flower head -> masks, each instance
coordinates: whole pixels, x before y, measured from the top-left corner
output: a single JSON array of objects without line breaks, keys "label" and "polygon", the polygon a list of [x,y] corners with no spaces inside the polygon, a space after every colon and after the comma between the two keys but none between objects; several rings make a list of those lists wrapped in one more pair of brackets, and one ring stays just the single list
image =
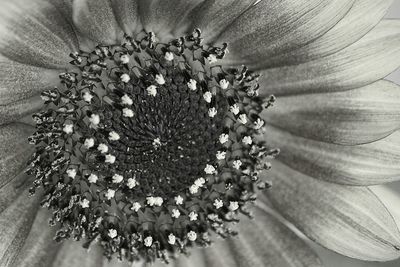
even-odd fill
[{"label": "flower head", "polygon": [[[52,257],[35,251],[48,251],[57,258],[55,262],[68,266],[68,254],[80,252],[72,248],[56,254],[58,247],[43,241],[49,239],[51,229],[44,224],[47,215],[35,214],[38,203],[51,210],[50,224],[56,228],[55,240],[59,242],[68,239],[83,240],[85,248],[100,245],[104,257],[130,261],[169,261],[171,255],[190,252],[192,247],[210,245],[215,234],[225,238],[239,233],[239,239],[229,239],[230,245],[218,244],[195,258],[200,265],[217,264],[216,256],[224,255],[227,265],[241,265],[252,262],[268,265],[276,263],[319,266],[320,262],[310,248],[281,222],[286,220],[325,247],[350,257],[381,261],[398,257],[400,234],[389,212],[367,186],[399,179],[398,139],[400,95],[397,85],[379,80],[399,66],[400,55],[397,20],[379,22],[390,1],[259,1],[192,1],[170,0],[123,1],[83,0],[62,1],[36,0],[16,0],[1,2],[0,85],[1,186],[0,226],[4,254],[11,265],[24,266],[27,259],[51,264]],[[28,190],[32,198],[27,200],[23,191],[28,183],[33,185]],[[37,131],[33,133],[29,116],[32,112]],[[270,163],[280,150],[281,158]],[[19,175],[27,162],[26,175]],[[281,215],[279,222],[270,213]],[[27,234],[34,220],[32,234]],[[246,221],[246,216],[256,220]]]},{"label": "flower head", "polygon": [[[78,173],[73,168],[68,171],[69,177],[98,186],[74,188],[74,194],[85,194],[84,188],[92,193],[91,205],[83,199],[81,206],[87,209],[87,217],[101,219],[101,224],[95,228],[83,223],[71,225],[66,222],[78,220],[73,206],[68,209],[68,216],[64,218],[65,226],[59,232],[75,231],[73,227],[83,229],[88,239],[96,235],[105,242],[117,236],[114,229],[105,231],[108,222],[118,229],[123,229],[128,222],[125,217],[117,218],[110,215],[116,211],[108,208],[114,200],[121,207],[133,202],[131,209],[135,227],[141,236],[152,233],[142,241],[144,246],[137,245],[138,253],[144,257],[150,252],[147,248],[152,247],[155,242],[163,247],[171,245],[169,234],[191,242],[208,243],[201,237],[213,229],[223,236],[230,234],[223,221],[210,227],[200,226],[209,224],[206,214],[200,215],[210,208],[205,206],[197,211],[189,210],[192,204],[203,206],[208,202],[222,218],[227,212],[236,212],[239,208],[222,209],[224,200],[243,207],[249,201],[248,192],[253,192],[260,181],[255,178],[263,167],[265,155],[252,156],[251,149],[263,149],[263,144],[255,138],[258,133],[253,127],[242,127],[243,120],[251,117],[255,122],[262,119],[257,115],[262,111],[261,100],[245,92],[257,83],[257,76],[240,69],[216,72],[203,62],[205,57],[212,61],[217,57],[222,58],[223,49],[216,47],[200,48],[200,31],[185,37],[188,41],[184,47],[172,43],[155,47],[146,35],[137,41],[126,37],[132,46],[117,45],[99,48],[104,52],[83,53],[75,55],[86,59],[75,63],[83,72],[73,82],[62,80],[67,91],[74,92],[74,96],[64,97],[76,106],[68,115],[59,117],[49,112],[36,115],[65,125],[66,118],[77,122],[73,132],[84,137],[83,145],[87,148],[80,157],[76,152],[81,145],[80,139],[73,140],[72,150],[69,146],[43,151],[41,139],[37,139],[36,151],[43,159],[42,165],[32,162],[30,172],[40,173],[50,161],[50,154],[59,151],[73,155],[75,164],[81,169],[89,169],[90,174]],[[184,234],[172,225],[167,236],[155,224],[150,232],[142,227],[148,222],[146,218],[138,214],[139,209],[144,209],[144,214],[151,213],[168,224],[168,220],[181,218],[182,211],[191,230]],[[149,58],[138,73],[134,72],[127,74],[126,65],[131,63],[131,55]],[[90,104],[82,96],[88,85],[90,90],[107,97],[108,101]],[[60,182],[48,183],[44,187],[54,191],[62,183],[65,191],[57,197],[60,201],[71,197],[67,188],[73,188],[73,184]],[[219,190],[215,200],[208,200],[207,193],[215,187],[224,187],[228,182],[235,190]],[[122,231],[118,235],[123,242],[112,250],[119,251],[127,248],[125,244],[133,233]],[[197,90],[197,81],[202,79],[194,68],[200,64],[206,77],[201,83],[208,91]],[[38,132],[44,132],[51,136],[54,130],[52,124],[41,123],[37,125]],[[243,113],[237,117],[230,116],[230,105],[241,105]],[[185,53],[196,52],[201,52],[198,58],[187,59]],[[244,174],[238,171],[242,165],[248,168],[247,179],[241,178]],[[124,183],[124,173],[140,176],[140,181],[130,177]],[[101,72],[94,64],[105,66],[107,75],[100,76]],[[49,108],[57,107],[60,101],[56,98],[49,102]],[[241,153],[232,155],[220,150],[228,150],[232,148]],[[50,142],[62,142],[64,137],[53,136]],[[174,110],[175,105],[186,105],[186,111]],[[186,192],[187,204],[180,195],[176,196],[177,192]],[[50,176],[56,176],[60,172],[58,167],[50,172]],[[99,215],[91,206],[100,208],[104,211]],[[207,150],[203,150],[196,143],[207,144]],[[177,118],[184,123],[176,127],[174,122]],[[235,159],[233,165],[228,162],[239,155],[241,160]],[[90,125],[84,123],[85,117],[81,115],[85,113]],[[197,176],[201,169],[206,178]],[[174,54],[175,62],[165,50]],[[53,209],[61,211],[56,205],[50,204]],[[110,253],[108,246],[104,242],[106,253]],[[67,133],[72,133],[72,128],[68,126]],[[241,98],[234,98],[233,94],[239,94]],[[207,131],[194,131],[199,127]],[[153,79],[150,74],[157,69]],[[165,218],[165,213],[170,214],[170,219]],[[95,175],[92,171],[98,172],[102,176]],[[97,149],[91,149],[97,143]],[[188,167],[184,171],[182,165]],[[119,79],[114,78],[114,73]]]}]

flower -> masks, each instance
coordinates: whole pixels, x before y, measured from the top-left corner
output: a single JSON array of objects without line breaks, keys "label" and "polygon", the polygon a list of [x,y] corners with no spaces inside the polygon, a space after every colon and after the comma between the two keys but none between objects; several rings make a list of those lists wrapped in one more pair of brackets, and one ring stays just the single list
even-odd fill
[{"label": "flower", "polygon": [[[193,253],[192,257],[178,259],[179,265],[188,266],[200,261],[229,266],[269,266],[271,262],[280,265],[319,266],[320,259],[306,243],[286,226],[288,221],[309,238],[329,249],[344,255],[364,260],[386,261],[399,257],[400,235],[392,215],[367,186],[399,180],[399,135],[400,93],[398,85],[382,79],[400,65],[400,26],[397,20],[381,20],[391,1],[324,1],[320,0],[274,1],[91,0],[17,0],[2,2],[2,23],[0,96],[1,148],[0,235],[2,239],[1,257],[14,266],[65,264],[70,267],[74,258],[86,259],[79,242],[68,242],[69,237],[82,240],[95,251],[87,256],[89,261],[98,262],[104,256],[111,258],[120,253],[128,261],[160,258],[166,260],[169,252],[178,252],[182,245]],[[238,221],[238,237],[215,242],[210,249],[200,250],[189,248],[210,244],[210,231],[225,237],[235,234],[229,223]],[[203,70],[195,73],[191,59],[182,55],[200,51],[195,64]],[[207,204],[208,210],[193,206],[195,200]],[[186,228],[173,226],[175,220],[185,222]],[[123,177],[137,177],[138,181],[123,181]],[[38,210],[39,205],[50,208],[50,216],[45,209]],[[157,225],[170,225],[162,232]],[[132,254],[126,243],[132,241]],[[255,208],[245,204],[256,201]],[[128,228],[127,216],[133,216]],[[151,218],[162,223],[153,225]]]}]

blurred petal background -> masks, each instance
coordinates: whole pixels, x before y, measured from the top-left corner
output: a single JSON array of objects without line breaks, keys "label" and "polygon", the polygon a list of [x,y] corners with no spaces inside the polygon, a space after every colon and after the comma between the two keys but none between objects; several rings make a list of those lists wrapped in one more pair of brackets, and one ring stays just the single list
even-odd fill
[{"label": "blurred petal background", "polygon": [[[344,257],[315,244],[316,243],[309,243],[315,250],[320,256],[323,261],[325,267],[400,267],[400,259],[393,261],[384,263],[370,262],[361,261]],[[400,182],[395,182],[385,186],[381,186],[371,187],[375,193],[378,193],[380,198],[385,202],[385,200],[391,204],[392,208],[396,209],[396,213],[400,215],[400,197],[396,199],[391,198],[391,196],[379,189],[384,189],[389,188],[400,196],[400,186]],[[400,0],[395,0],[391,8],[385,18],[400,18]],[[400,83],[400,69],[386,78],[389,80],[397,82],[395,83]],[[398,226],[400,229],[400,217],[395,219],[397,219]],[[388,203],[385,203],[390,210],[391,208]]]}]

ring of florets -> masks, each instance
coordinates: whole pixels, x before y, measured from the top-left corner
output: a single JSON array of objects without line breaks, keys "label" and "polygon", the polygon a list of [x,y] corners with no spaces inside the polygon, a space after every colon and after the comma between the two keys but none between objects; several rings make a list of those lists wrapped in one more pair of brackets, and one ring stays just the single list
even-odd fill
[{"label": "ring of florets", "polygon": [[34,186],[29,190],[33,195],[38,187],[44,187],[44,198],[41,204],[53,210],[52,225],[60,225],[55,239],[59,241],[69,238],[84,239],[86,247],[97,240],[104,249],[104,255],[109,258],[115,254],[132,262],[143,258],[150,262],[159,257],[168,262],[168,256],[176,252],[184,252],[195,244],[202,246],[210,244],[210,231],[225,237],[235,234],[229,224],[237,221],[240,213],[251,216],[245,204],[254,201],[256,188],[266,188],[266,183],[258,178],[259,172],[270,167],[267,158],[276,154],[277,150],[268,150],[258,138],[265,122],[258,115],[275,101],[272,96],[265,104],[258,96],[258,75],[244,67],[224,70],[217,62],[227,53],[227,44],[221,47],[203,46],[200,31],[196,30],[193,34],[174,40],[167,44],[156,43],[154,33],[144,33],[136,40],[126,35],[121,45],[99,46],[92,52],[71,53],[73,71],[60,74],[63,87],[45,91],[42,95],[46,108],[33,116],[37,130],[28,140],[37,147],[26,172],[35,176]]}]

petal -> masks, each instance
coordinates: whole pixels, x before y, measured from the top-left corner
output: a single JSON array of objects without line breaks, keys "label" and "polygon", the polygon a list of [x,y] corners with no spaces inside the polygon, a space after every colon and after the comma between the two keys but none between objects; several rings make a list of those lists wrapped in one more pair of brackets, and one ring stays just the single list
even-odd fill
[{"label": "petal", "polygon": [[257,67],[263,66],[264,68],[298,64],[326,56],[334,53],[354,43],[371,30],[383,17],[391,5],[394,0],[356,0],[349,11],[335,26],[322,36],[299,48],[277,55],[273,55],[269,57],[263,57],[263,59]]},{"label": "petal", "polygon": [[311,250],[309,246],[294,233],[271,215],[258,208],[254,210],[255,220],[250,220],[244,217],[238,225],[238,236],[227,239],[215,239],[215,242],[209,248],[192,250],[190,257],[180,257],[175,266],[182,267],[258,267],[295,266],[298,267],[305,266],[310,267],[323,266],[317,255]]},{"label": "petal", "polygon": [[119,25],[124,32],[131,35],[136,33],[140,31],[142,27],[141,26],[140,18],[138,10],[138,0],[110,0],[115,14],[115,17]]},{"label": "petal", "polygon": [[271,215],[257,209],[254,213],[255,219],[251,221],[241,221],[238,228],[239,232],[237,238],[233,238],[229,245],[232,250],[232,255],[236,261],[236,266],[241,267],[249,267],[256,266],[269,267],[282,266],[311,267],[322,266],[322,263],[317,256],[305,242],[298,237],[289,229]]},{"label": "petal", "polygon": [[379,81],[361,88],[340,92],[333,92],[316,94],[296,95],[284,97],[279,97],[275,107],[264,112],[263,117],[271,124],[297,135],[316,140],[341,144],[359,144],[371,142],[382,138],[389,135],[400,128],[400,87],[393,83],[386,81]]},{"label": "petal", "polygon": [[381,185],[377,186],[371,186],[370,188],[379,198],[388,209],[393,216],[398,226],[399,228],[400,226],[400,209],[399,205],[400,201],[400,197],[399,192],[396,192],[396,190],[392,188],[388,185]]},{"label": "petal", "polygon": [[258,65],[270,57],[302,46],[321,36],[334,26],[349,11],[355,0],[333,0],[329,1],[319,0],[299,0],[295,1],[287,0],[279,1],[262,1],[248,10],[228,27],[217,40],[229,43],[229,49],[232,53],[228,55],[226,60],[230,63],[243,64],[253,67],[254,62]]},{"label": "petal", "polygon": [[120,29],[116,20],[112,9],[111,4],[108,0],[75,0],[73,3],[73,20],[76,27],[80,33],[92,40],[97,42],[101,44],[115,44],[122,33],[121,29]]},{"label": "petal", "polygon": [[32,181],[28,175],[27,176],[24,172],[20,172],[16,177],[14,177],[8,182],[4,185],[0,186],[0,213],[2,212],[12,204],[13,204],[16,199],[22,194],[26,191],[26,189],[32,185]]},{"label": "petal", "polygon": [[329,91],[341,91],[349,89],[361,87],[383,78],[400,66],[400,20],[385,20],[380,22],[377,26],[357,42],[338,52],[328,56],[312,61],[292,66],[262,70],[261,73],[260,85],[264,94],[269,94],[282,95]]},{"label": "petal", "polygon": [[39,206],[40,195],[38,194],[32,197],[28,197],[28,192],[24,191],[20,197],[9,207],[0,214],[0,234],[1,238],[0,247],[0,266],[6,267],[7,266],[15,266],[15,262],[22,247],[29,234]]},{"label": "petal", "polygon": [[37,94],[37,96],[19,101],[12,103],[4,105],[0,105],[0,125],[1,125],[15,121],[17,121],[21,118],[30,114],[32,114],[42,108],[44,103],[42,99]]},{"label": "petal", "polygon": [[368,189],[364,187],[347,186],[334,184],[316,179],[298,172],[279,162],[274,162],[272,170],[268,172],[268,178],[273,182],[273,188],[266,193],[272,204],[278,212],[312,240],[329,249],[349,257],[373,261],[384,261],[396,259],[400,256],[400,233],[391,215],[377,197]]},{"label": "petal", "polygon": [[[218,239],[208,248],[204,250],[203,254],[204,262],[207,267],[235,267],[239,265],[239,261],[237,261],[229,243],[234,242],[222,239]],[[239,222],[242,223],[244,222]]]},{"label": "petal", "polygon": [[267,142],[274,147],[280,147],[279,160],[294,169],[313,177],[335,183],[353,185],[369,185],[380,184],[400,180],[400,132],[396,132],[385,138],[375,142],[363,145],[347,146],[338,145],[311,140],[294,135],[274,127],[268,127],[265,136]]},{"label": "petal", "polygon": [[181,35],[185,31],[186,31],[189,25],[186,21],[188,15],[197,5],[204,0],[139,0],[139,10],[143,26],[145,30],[154,32],[159,39],[166,40],[173,35],[177,37]]},{"label": "petal", "polygon": [[41,92],[46,89],[53,88],[59,84],[59,79],[58,77],[59,71],[52,69],[47,69],[39,67],[36,67],[2,59],[0,62],[0,105],[9,104],[20,100],[27,99]]},{"label": "petal", "polygon": [[25,168],[27,161],[31,155],[33,151],[33,146],[29,145],[27,140],[29,135],[33,134],[33,128],[29,126],[22,124],[17,124],[15,123],[0,127],[0,187],[5,185]]},{"label": "petal", "polygon": [[203,2],[196,10],[193,17],[193,28],[198,28],[202,30],[202,35],[205,39],[206,42],[209,42],[216,38],[222,32],[236,19],[243,13],[251,7],[258,0],[219,0],[217,1],[209,0]]},{"label": "petal", "polygon": [[200,249],[193,249],[188,256],[184,255],[181,255],[177,260],[173,262],[175,267],[208,267],[206,262],[205,260],[204,251]]},{"label": "petal", "polygon": [[38,0],[33,1],[29,0],[16,0],[14,1],[2,1],[0,12],[0,33],[2,37],[0,43],[0,53],[12,60],[27,64],[44,67],[62,68],[66,66],[70,60],[69,56],[69,52],[77,50],[78,44],[77,38],[71,25],[65,18],[63,14],[50,1]]},{"label": "petal", "polygon": [[85,267],[97,267],[102,266],[103,258],[102,252],[100,247],[96,246],[90,247],[89,251],[83,248],[80,242],[70,240],[63,242],[61,247],[58,253],[51,266],[56,267],[70,267],[74,266]]},{"label": "petal", "polygon": [[40,209],[33,224],[32,228],[28,237],[18,256],[16,261],[15,266],[22,267],[39,267],[48,266],[53,260],[61,244],[56,243],[53,239],[55,235],[55,227],[49,226],[48,221],[50,217],[50,212],[45,209]]}]

